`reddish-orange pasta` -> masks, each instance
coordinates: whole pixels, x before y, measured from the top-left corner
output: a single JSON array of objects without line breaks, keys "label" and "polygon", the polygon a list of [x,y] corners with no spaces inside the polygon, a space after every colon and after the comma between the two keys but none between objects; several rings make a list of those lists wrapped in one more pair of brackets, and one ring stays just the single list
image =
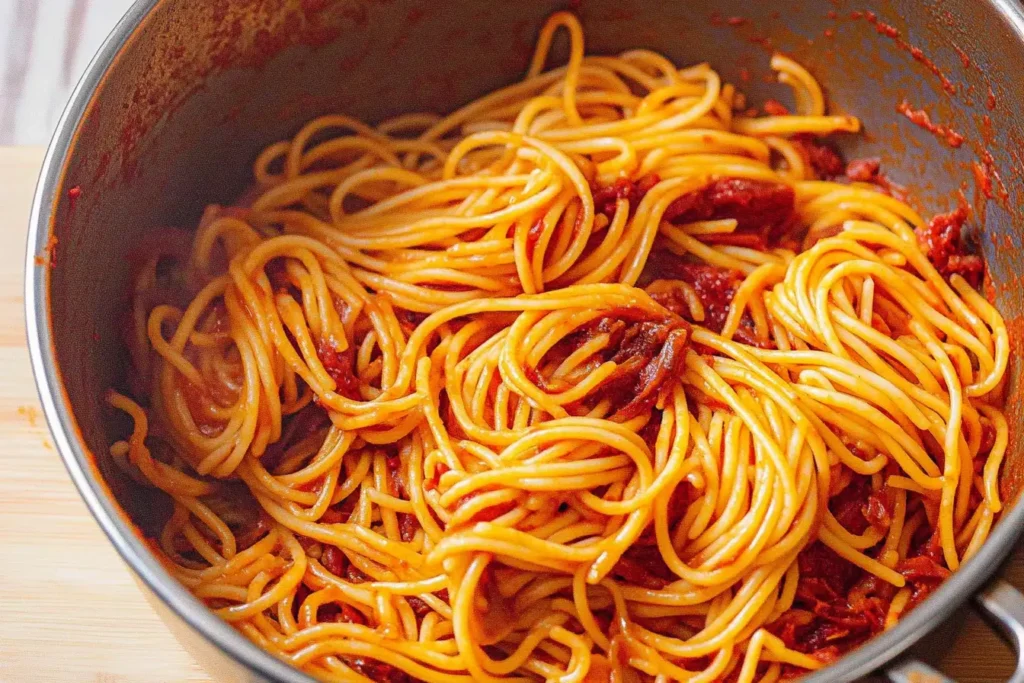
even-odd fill
[{"label": "reddish-orange pasta", "polygon": [[[447,115],[408,114],[370,126],[341,115],[321,117],[258,156],[252,199],[234,207],[209,207],[194,235],[154,251],[136,277],[128,332],[134,368],[125,389],[108,397],[135,425],[110,455],[134,479],[173,498],[173,513],[157,539],[166,568],[221,617],[269,652],[326,681],[772,681],[817,669],[891,625],[978,549],[1001,510],[997,479],[1008,437],[999,398],[1008,358],[1007,331],[998,312],[975,290],[984,264],[961,248],[965,210],[926,221],[891,192],[870,160],[844,165],[823,136],[860,130],[854,117],[827,115],[820,86],[800,65],[778,54],[771,65],[795,95],[796,113],[774,103],[760,116],[706,64],[680,67],[645,49],[608,57],[584,56],[582,28],[572,14],[558,13],[546,22],[526,78]],[[572,50],[564,67],[546,64],[553,33],[567,30]]]}]

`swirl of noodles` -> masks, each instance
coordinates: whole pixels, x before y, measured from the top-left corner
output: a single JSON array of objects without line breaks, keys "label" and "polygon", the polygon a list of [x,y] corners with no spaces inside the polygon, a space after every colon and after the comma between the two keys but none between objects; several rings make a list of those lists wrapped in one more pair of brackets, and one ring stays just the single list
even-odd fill
[{"label": "swirl of noodles", "polygon": [[[114,463],[137,482],[167,494],[174,508],[154,537],[165,567],[207,605],[261,647],[325,681],[766,681],[821,666],[893,623],[979,548],[1001,509],[998,475],[1009,437],[1000,401],[1010,353],[1001,315],[969,284],[981,262],[930,240],[963,222],[953,214],[928,222],[877,183],[836,181],[835,156],[812,136],[860,130],[857,118],[827,114],[821,87],[801,65],[777,54],[770,65],[793,91],[798,112],[753,116],[737,91],[706,64],[680,68],[650,50],[587,57],[578,19],[558,12],[544,26],[525,78],[448,114],[406,114],[372,126],[341,115],[320,117],[258,155],[253,190],[234,207],[209,207],[195,233],[158,232],[135,276],[127,336],[133,368],[125,389],[107,398],[134,426],[109,452]],[[548,69],[549,50],[558,30],[569,33],[567,65]]]}]

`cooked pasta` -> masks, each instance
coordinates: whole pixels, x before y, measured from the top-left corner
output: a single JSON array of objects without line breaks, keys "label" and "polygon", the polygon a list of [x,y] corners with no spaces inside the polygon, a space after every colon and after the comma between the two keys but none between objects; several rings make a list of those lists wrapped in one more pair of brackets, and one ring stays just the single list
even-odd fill
[{"label": "cooked pasta", "polygon": [[[325,681],[771,681],[821,667],[896,621],[979,548],[1001,510],[997,479],[1008,436],[999,401],[1008,358],[1007,332],[999,313],[976,290],[983,263],[962,249],[963,210],[924,221],[862,162],[850,174],[821,136],[860,130],[856,117],[828,115],[820,86],[802,66],[779,54],[770,61],[798,107],[760,116],[707,63],[681,68],[649,50],[585,57],[582,28],[573,14],[557,13],[543,26],[526,78],[448,114],[408,114],[370,126],[342,115],[315,118],[291,139],[270,145],[255,161],[255,189],[235,207],[209,206],[193,236],[167,232],[136,275],[127,334],[133,367],[125,387],[107,398],[134,425],[110,455],[129,476],[173,499],[173,512],[155,542],[167,570],[221,617],[269,652]],[[549,68],[549,47],[561,29],[571,44],[567,65]]]}]

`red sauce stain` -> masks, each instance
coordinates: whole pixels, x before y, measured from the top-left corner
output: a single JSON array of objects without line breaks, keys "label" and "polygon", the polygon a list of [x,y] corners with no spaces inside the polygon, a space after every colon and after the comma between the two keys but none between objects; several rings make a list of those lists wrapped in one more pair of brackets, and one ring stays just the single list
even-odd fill
[{"label": "red sauce stain", "polygon": [[995,304],[996,291],[989,273],[987,269],[986,270],[983,282],[983,294],[988,302],[991,304]]},{"label": "red sauce stain", "polygon": [[44,266],[54,268],[56,264],[56,249],[58,242],[58,238],[51,233],[42,252],[34,257],[35,266]]},{"label": "red sauce stain", "polygon": [[[406,16],[406,22],[410,25],[415,25],[421,21],[425,14],[424,10],[419,7],[413,7],[408,12]],[[576,0],[570,4],[570,9],[576,11],[579,9],[581,4],[580,0]]]},{"label": "red sauce stain", "polygon": [[1024,141],[1015,132],[1011,131],[1010,136],[1012,144],[1007,146],[1010,154],[1014,162],[1010,167],[1010,171],[1019,181],[1024,180],[1024,157],[1020,150],[1024,149]]},{"label": "red sauce stain", "polygon": [[969,69],[971,66],[971,62],[970,58],[965,51],[958,46],[954,46],[954,51],[958,54],[965,69]]},{"label": "red sauce stain", "polygon": [[[723,17],[720,12],[714,11],[709,16],[709,20],[712,25],[718,27],[728,26],[738,30],[744,27],[752,26],[751,21],[747,18],[739,16]],[[760,46],[768,52],[774,52],[773,44],[770,38],[766,36],[754,34],[747,36],[747,41],[753,44]]]},{"label": "red sauce stain", "polygon": [[740,80],[745,83],[750,81],[751,77],[750,71],[745,67],[741,67],[738,72]]},{"label": "red sauce stain", "polygon": [[[353,0],[301,0],[276,23],[271,25],[269,2],[251,2],[243,7],[228,0],[210,0],[203,5],[206,11],[203,22],[192,30],[201,34],[200,42],[210,48],[202,55],[191,54],[189,37],[182,35],[175,44],[173,38],[158,38],[153,60],[157,66],[136,82],[128,96],[129,105],[118,135],[118,149],[123,180],[132,180],[138,169],[134,159],[139,144],[155,123],[172,113],[196,91],[211,74],[229,68],[262,68],[283,49],[296,45],[316,48],[335,41],[345,27],[365,28],[368,19],[365,2]],[[96,177],[103,176],[110,161],[101,160]],[[324,11],[338,4],[338,11]]]},{"label": "red sauce stain", "polygon": [[[977,189],[988,199],[993,199],[994,195],[992,191],[992,183],[991,178],[988,173],[985,166],[976,161],[972,163],[972,171],[974,176]],[[980,204],[977,200],[974,204]]]},{"label": "red sauce stain", "polygon": [[927,57],[921,49],[908,43],[902,38],[899,30],[892,26],[880,20],[874,12],[868,11],[863,13],[855,11],[850,14],[851,19],[858,19],[863,17],[867,22],[873,25],[878,33],[892,39],[900,49],[909,53],[915,61],[920,63],[939,79],[944,91],[951,95],[955,95],[957,91],[957,86],[949,80],[931,59]]},{"label": "red sauce stain", "polygon": [[834,37],[834,33],[835,33],[833,29],[829,28],[830,29],[825,29],[823,34],[826,38],[830,38]]},{"label": "red sauce stain", "polygon": [[783,116],[791,114],[786,106],[774,99],[768,99],[762,106],[765,114],[773,116]]},{"label": "red sauce stain", "polygon": [[980,156],[981,161],[989,177],[995,181],[995,195],[997,199],[1005,205],[1009,202],[1009,193],[995,165],[994,159],[991,153],[988,149],[982,149]]},{"label": "red sauce stain", "polygon": [[834,10],[829,10],[827,13],[828,18],[834,20],[838,19],[838,13]]},{"label": "red sauce stain", "polygon": [[33,406],[29,405],[22,405],[24,406],[19,406],[17,410],[18,414],[26,418],[29,423],[29,426],[34,428],[37,424],[39,414],[37,409]]},{"label": "red sauce stain", "polygon": [[948,126],[933,123],[930,118],[927,112],[922,109],[917,110],[913,109],[907,101],[903,100],[897,107],[897,111],[905,116],[914,124],[930,132],[943,141],[952,148],[958,148],[963,144],[964,140],[963,136]]},{"label": "red sauce stain", "polygon": [[1007,327],[1007,331],[1010,336],[1010,347],[1013,351],[1015,356],[1024,353],[1024,317],[1019,315],[1015,317],[1008,317],[1005,322]]},{"label": "red sauce stain", "polygon": [[112,154],[108,151],[101,154],[92,178],[92,183],[97,184],[105,177],[109,168],[112,158]]},{"label": "red sauce stain", "polygon": [[986,101],[986,105],[987,109],[991,111],[995,109],[997,104],[995,95],[990,85],[988,92]]},{"label": "red sauce stain", "polygon": [[866,20],[876,27],[877,32],[888,37],[895,39],[900,37],[899,31],[887,23],[880,21],[875,13],[871,11],[869,11],[864,14]]},{"label": "red sauce stain", "polygon": [[[1008,278],[1000,283],[997,290],[1001,293],[1014,292],[1022,286],[1020,275],[1011,274]],[[1024,352],[1024,342],[1018,343],[1017,348],[1014,349],[1017,354]]]},{"label": "red sauce stain", "polygon": [[973,205],[976,207],[977,222],[984,227],[986,220],[986,207],[987,201],[994,198],[992,190],[992,180],[987,167],[979,162],[975,161],[971,163],[971,168],[974,178],[975,184]]},{"label": "red sauce stain", "polygon": [[982,137],[986,144],[992,144],[994,133],[991,117],[986,113],[982,118],[981,129]]},{"label": "red sauce stain", "polygon": [[[54,269],[56,263],[56,249],[59,241],[57,236],[52,231],[42,252],[34,257],[34,261],[37,266],[47,266]],[[69,189],[67,193],[68,203],[67,214],[65,220],[66,230],[70,232],[72,224],[74,220],[78,205],[79,200],[82,195],[82,189],[78,184]]]}]

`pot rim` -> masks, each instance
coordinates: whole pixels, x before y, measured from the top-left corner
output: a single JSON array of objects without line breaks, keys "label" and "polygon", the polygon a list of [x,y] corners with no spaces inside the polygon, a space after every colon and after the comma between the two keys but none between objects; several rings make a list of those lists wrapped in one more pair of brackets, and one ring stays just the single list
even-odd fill
[{"label": "pot rim", "polygon": [[[89,106],[115,60],[149,15],[163,0],[136,0],[105,40],[74,89],[45,154],[30,213],[25,266],[25,303],[26,327],[31,364],[41,404],[61,459],[86,505],[119,554],[145,586],[193,630],[246,669],[275,681],[314,683],[314,679],[262,649],[209,610],[169,574],[124,519],[104,484],[93,475],[92,456],[77,435],[79,430],[65,394],[54,350],[49,303],[50,267],[35,264],[36,255],[45,249],[65,178],[69,154]],[[885,666],[947,618],[988,580],[1013,547],[1024,526],[1024,500],[1019,500],[994,528],[979,552],[891,630],[884,632],[831,665],[802,679],[808,683],[852,680]],[[988,0],[1011,26],[1019,41],[1024,45],[1024,7],[1011,0]]]},{"label": "pot rim", "polygon": [[61,458],[80,495],[109,540],[140,581],[189,627],[240,665],[270,680],[292,683],[315,683],[314,679],[260,648],[212,612],[170,575],[128,524],[104,485],[94,475],[89,450],[76,435],[80,433],[63,386],[54,348],[49,303],[50,267],[35,264],[35,255],[42,252],[49,238],[67,168],[68,157],[90,103],[118,56],[149,15],[164,0],[136,0],[106,38],[75,87],[45,154],[30,213],[25,270],[25,308],[27,336],[32,369],[43,410]]}]

